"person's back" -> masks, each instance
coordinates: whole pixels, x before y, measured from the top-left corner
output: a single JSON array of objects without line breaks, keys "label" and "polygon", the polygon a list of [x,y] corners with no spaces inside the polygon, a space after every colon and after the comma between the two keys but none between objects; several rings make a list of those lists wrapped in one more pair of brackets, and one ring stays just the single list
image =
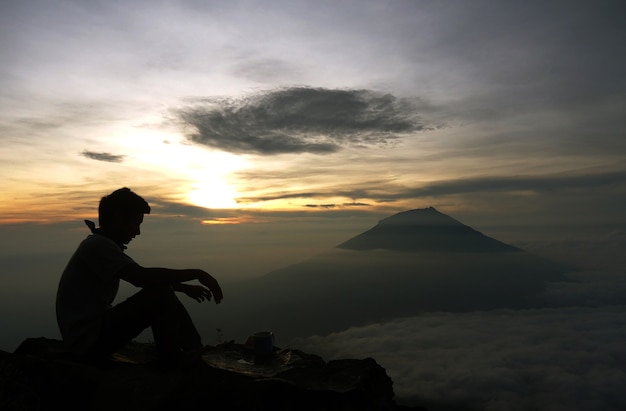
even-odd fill
[{"label": "person's back", "polygon": [[[182,351],[196,351],[202,347],[200,337],[186,310],[175,295],[175,291],[179,291],[200,302],[214,298],[217,304],[222,300],[222,291],[217,281],[203,270],[191,269],[144,268],[124,253],[126,246],[134,237],[139,235],[144,214],[150,214],[150,207],[145,200],[127,188],[122,188],[102,198],[98,209],[100,228],[96,228],[94,223],[86,221],[92,232],[79,246],[68,263],[60,279],[57,292],[56,307],[57,321],[65,344],[72,352],[86,357],[105,358],[128,343],[146,328],[151,327],[160,359],[167,364],[176,364]],[[120,278],[142,289],[118,305],[112,305],[118,292]],[[202,285],[192,285],[184,283],[191,280],[199,280]]]},{"label": "person's back", "polygon": [[125,265],[135,263],[132,259],[126,255],[114,241],[107,237],[99,234],[90,234],[79,246],[65,268],[58,286],[56,304],[57,321],[64,341],[71,351],[85,355],[100,333],[100,317],[105,310],[111,308],[119,287],[120,278],[116,275]]}]

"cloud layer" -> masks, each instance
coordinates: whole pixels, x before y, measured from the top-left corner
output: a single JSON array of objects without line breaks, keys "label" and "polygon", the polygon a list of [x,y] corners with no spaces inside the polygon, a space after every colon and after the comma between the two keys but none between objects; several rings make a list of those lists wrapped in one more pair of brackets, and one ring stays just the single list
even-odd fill
[{"label": "cloud layer", "polygon": [[234,153],[251,153],[265,155],[288,153],[310,153],[323,154],[339,151],[343,145],[378,146],[392,144],[403,135],[433,128],[418,116],[416,103],[407,100],[399,99],[389,94],[383,94],[368,90],[346,90],[300,87],[294,87],[264,92],[240,99],[207,99],[196,105],[178,110],[177,114],[183,122],[195,128],[196,132],[188,136],[194,142]]},{"label": "cloud layer", "polygon": [[321,354],[326,358],[352,358],[373,357],[383,366],[394,381],[394,390],[400,403],[426,406],[433,409],[454,405],[483,410],[527,410],[531,409],[576,410],[622,409],[626,408],[626,395],[623,390],[626,379],[626,350],[623,346],[626,306],[615,306],[594,309],[581,307],[517,311],[506,310],[460,314],[432,313],[412,318],[352,329],[324,337],[314,336],[304,340],[303,349]]},{"label": "cloud layer", "polygon": [[299,340],[303,349],[320,354],[327,359],[373,357],[385,368],[394,381],[394,390],[401,403],[422,405],[434,409],[454,405],[483,410],[614,410],[626,408],[626,395],[622,388],[626,382],[626,347],[622,344],[626,334],[626,309],[623,299],[626,283],[622,271],[594,272],[570,273],[571,282],[554,283],[549,288],[545,298],[555,307],[546,309],[478,311],[459,314],[438,312],[426,313],[417,317],[396,320],[385,323],[353,328],[326,336],[313,336]]}]

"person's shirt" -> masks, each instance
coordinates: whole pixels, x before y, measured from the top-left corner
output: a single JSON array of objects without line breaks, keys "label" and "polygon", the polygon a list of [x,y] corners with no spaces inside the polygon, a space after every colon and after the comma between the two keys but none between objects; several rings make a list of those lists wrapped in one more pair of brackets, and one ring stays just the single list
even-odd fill
[{"label": "person's shirt", "polygon": [[119,273],[122,268],[134,262],[115,241],[103,235],[95,233],[83,240],[68,263],[60,279],[56,299],[56,312],[57,320],[63,340],[69,349],[78,354],[87,354],[91,346],[99,336],[102,314],[111,307],[119,288]]}]

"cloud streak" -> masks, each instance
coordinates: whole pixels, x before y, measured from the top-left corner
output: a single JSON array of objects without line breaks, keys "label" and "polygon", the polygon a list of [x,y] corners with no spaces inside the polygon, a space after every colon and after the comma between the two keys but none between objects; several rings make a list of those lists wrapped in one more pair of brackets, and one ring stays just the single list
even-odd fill
[{"label": "cloud streak", "polygon": [[337,196],[351,198],[368,198],[383,202],[426,197],[465,194],[479,192],[519,192],[523,191],[540,192],[554,192],[573,189],[585,189],[602,188],[622,186],[626,180],[626,171],[611,172],[581,175],[523,176],[497,177],[480,177],[464,179],[438,181],[418,187],[402,187],[390,184],[373,189],[369,189],[358,184],[353,187],[315,191],[277,193],[251,198],[240,198],[240,202],[270,201],[274,200],[300,198],[320,198]]},{"label": "cloud streak", "polygon": [[301,87],[293,87],[259,93],[242,99],[207,99],[194,106],[180,109],[176,113],[179,119],[196,130],[188,136],[192,142],[235,153],[248,153],[264,155],[273,155],[287,153],[306,153],[325,154],[339,151],[344,146],[383,146],[393,144],[404,135],[434,128],[418,115],[418,104],[406,99],[399,99],[390,94],[384,94],[368,90],[347,90]]},{"label": "cloud streak", "polygon": [[83,156],[90,159],[99,161],[115,163],[120,163],[124,161],[125,155],[119,155],[113,154],[106,152],[96,152],[85,150],[79,154]]},{"label": "cloud streak", "polygon": [[596,187],[602,187],[622,185],[626,178],[626,171],[617,171],[585,175],[554,175],[532,176],[490,177],[482,177],[438,182],[395,195],[399,198],[416,197],[427,195],[440,195],[479,192],[526,191],[556,191],[568,189],[590,189]]}]

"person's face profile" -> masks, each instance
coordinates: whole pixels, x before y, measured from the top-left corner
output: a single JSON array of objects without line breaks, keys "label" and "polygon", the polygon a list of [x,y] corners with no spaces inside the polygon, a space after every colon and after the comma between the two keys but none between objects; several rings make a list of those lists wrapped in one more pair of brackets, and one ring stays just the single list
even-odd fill
[{"label": "person's face profile", "polygon": [[139,213],[128,216],[120,216],[116,225],[116,230],[115,230],[117,239],[124,244],[128,244],[132,239],[141,234],[140,227],[143,221],[143,213]]},{"label": "person's face profile", "polygon": [[140,227],[143,221],[143,214],[140,213],[128,219],[127,226],[127,235],[128,241],[124,242],[124,244],[128,244],[133,238],[141,234]]}]

